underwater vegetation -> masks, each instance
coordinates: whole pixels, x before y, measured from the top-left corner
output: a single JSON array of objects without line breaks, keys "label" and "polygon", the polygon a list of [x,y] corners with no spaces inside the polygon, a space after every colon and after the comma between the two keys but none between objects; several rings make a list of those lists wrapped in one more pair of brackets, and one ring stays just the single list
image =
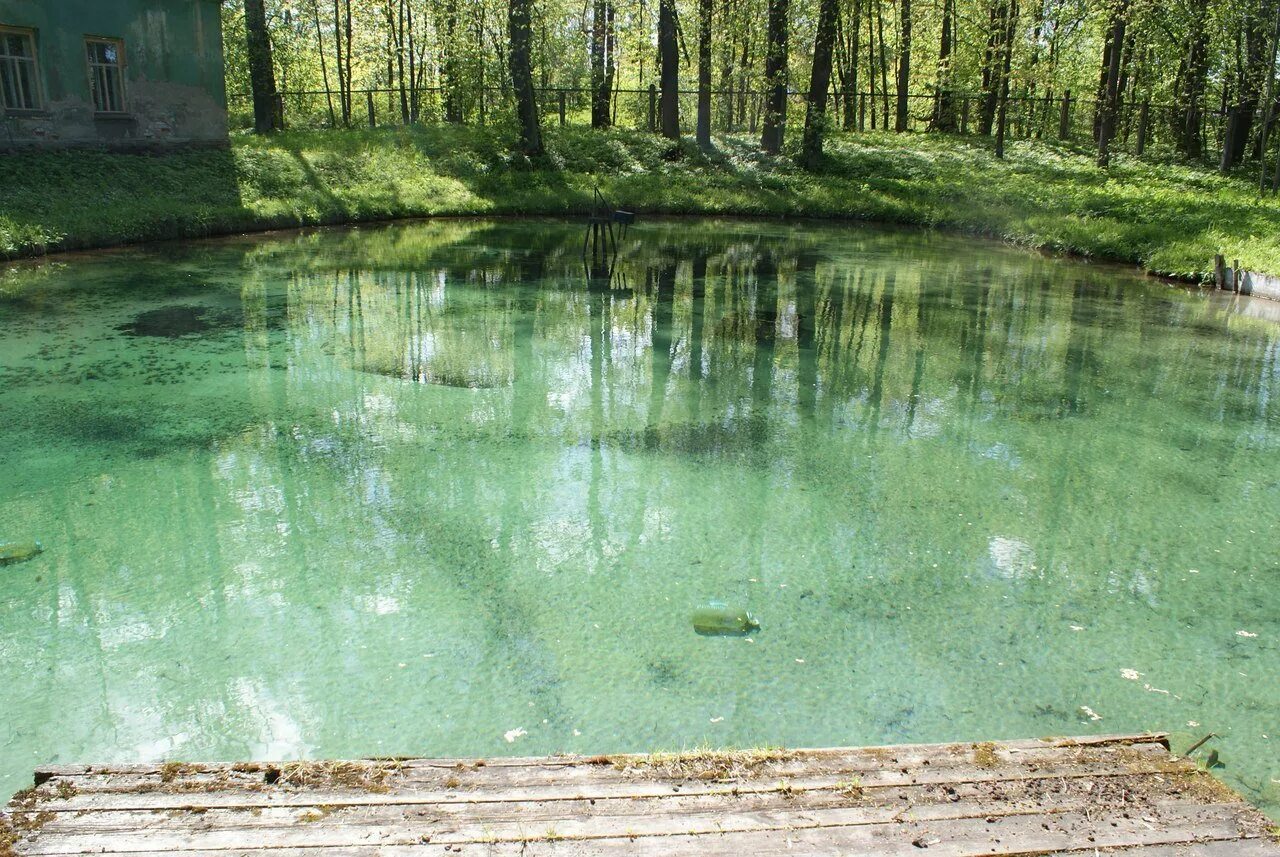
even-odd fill
[{"label": "underwater vegetation", "polygon": [[23,542],[0,542],[0,565],[5,565],[27,561],[42,553],[44,549],[40,541],[27,541]]}]

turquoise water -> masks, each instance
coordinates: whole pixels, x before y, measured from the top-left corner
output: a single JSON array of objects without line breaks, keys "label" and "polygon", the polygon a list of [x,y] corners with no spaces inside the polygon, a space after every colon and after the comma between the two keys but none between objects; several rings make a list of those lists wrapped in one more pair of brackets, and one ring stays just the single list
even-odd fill
[{"label": "turquoise water", "polygon": [[[610,276],[583,269],[580,226],[542,221],[442,222],[126,249],[17,268],[0,277],[0,541],[42,539],[44,555],[0,570],[0,792],[22,788],[37,763],[639,751],[697,746],[836,745],[970,740],[1159,729],[1218,737],[1222,776],[1276,813],[1280,805],[1280,326],[1227,314],[1210,299],[1114,268],[1042,258],[981,241],[863,227],[696,221],[649,222],[632,231]],[[762,627],[747,637],[701,637],[691,627],[693,609],[713,599],[748,608]]]}]

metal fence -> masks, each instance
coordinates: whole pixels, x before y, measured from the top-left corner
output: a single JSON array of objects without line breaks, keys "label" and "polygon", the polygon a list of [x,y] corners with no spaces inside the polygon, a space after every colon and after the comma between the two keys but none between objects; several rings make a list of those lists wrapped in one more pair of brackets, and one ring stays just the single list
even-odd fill
[{"label": "metal fence", "polygon": [[[397,87],[352,90],[345,119],[340,94],[321,90],[289,91],[275,95],[286,128],[371,127],[445,122],[444,89],[425,86],[403,96]],[[1009,95],[1006,104],[1006,139],[1090,140],[1097,138],[1098,101],[1047,92],[1039,95]],[[1154,146],[1172,147],[1180,117],[1171,105],[1132,100],[1119,104],[1113,148],[1141,155]],[[939,122],[945,107],[940,92],[908,94],[908,131],[924,132],[942,129],[963,135],[985,133],[983,117],[987,96],[980,93],[950,92],[949,122]],[[896,93],[864,91],[850,97],[837,92],[828,104],[828,121],[834,129],[861,131],[895,127]],[[758,132],[764,115],[764,92],[757,90],[715,90],[711,94],[714,133]],[[543,125],[590,126],[592,89],[581,87],[536,87]],[[613,89],[610,105],[613,126],[626,129],[657,131],[660,96],[655,86],[642,89]],[[456,93],[456,111],[463,124],[486,125],[513,116],[513,97],[509,89],[497,87],[468,87]],[[228,97],[232,128],[253,127],[252,97],[246,93]],[[1224,115],[1219,111],[1205,111],[1202,120],[1206,151],[1221,144]],[[692,133],[696,114],[697,90],[680,90],[681,133]],[[788,94],[786,124],[791,128],[803,127],[806,97],[794,92]]]}]

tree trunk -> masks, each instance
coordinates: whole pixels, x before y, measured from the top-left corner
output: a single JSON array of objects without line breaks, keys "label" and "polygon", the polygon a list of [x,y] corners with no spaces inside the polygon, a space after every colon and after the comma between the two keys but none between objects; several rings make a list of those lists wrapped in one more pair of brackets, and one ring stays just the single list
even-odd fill
[{"label": "tree trunk", "polygon": [[521,138],[521,149],[527,156],[534,157],[544,154],[531,66],[532,35],[531,30],[530,0],[509,0],[508,13],[509,61],[511,78],[516,100],[516,106]]},{"label": "tree trunk", "polygon": [[937,76],[937,100],[934,114],[933,131],[954,132],[956,128],[956,120],[952,87],[952,61],[955,0],[943,0],[943,6]]},{"label": "tree trunk", "polygon": [[408,88],[405,65],[405,32],[406,4],[405,0],[399,0],[397,20],[391,23],[399,24],[393,40],[396,48],[396,63],[398,75],[400,104],[402,119],[402,124],[408,125],[411,121]]},{"label": "tree trunk", "polygon": [[889,116],[890,110],[889,103],[888,72],[888,54],[884,34],[884,19],[882,2],[877,0],[876,7],[877,27],[879,39],[879,63],[881,82],[881,91],[883,106],[883,126],[887,131],[889,124]]},{"label": "tree trunk", "polygon": [[983,85],[984,93],[979,121],[979,133],[988,137],[992,132],[1004,79],[1003,72],[1005,53],[1011,46],[1006,43],[1010,15],[1009,0],[993,0],[989,13],[989,33],[983,73]]},{"label": "tree trunk", "polygon": [[418,88],[418,65],[415,53],[414,26],[412,3],[406,2],[406,22],[408,34],[407,43],[409,78],[409,121],[415,124],[418,120],[420,111]]},{"label": "tree trunk", "polygon": [[612,0],[595,0],[593,8],[593,17],[591,37],[592,115],[592,127],[599,129],[608,128],[611,124],[611,98],[613,57],[611,51],[613,20]]},{"label": "tree trunk", "polygon": [[443,48],[443,74],[444,118],[448,123],[461,123],[463,119],[461,101],[459,95],[460,76],[457,55],[457,0],[447,0],[445,7],[445,38]]},{"label": "tree trunk", "polygon": [[349,124],[352,116],[352,110],[353,78],[351,69],[352,61],[352,32],[353,26],[351,0],[345,0],[345,39],[346,43],[345,60],[345,80],[346,84],[343,105],[344,123]]},{"label": "tree trunk", "polygon": [[247,53],[253,102],[255,133],[265,134],[282,129],[283,124],[276,86],[270,41],[263,0],[244,0]]},{"label": "tree trunk", "polygon": [[1185,74],[1179,107],[1181,118],[1178,137],[1180,151],[1189,159],[1198,160],[1203,156],[1202,119],[1202,102],[1206,88],[1208,69],[1208,32],[1207,27],[1208,7],[1207,0],[1200,0],[1193,9],[1191,24],[1186,43],[1186,53],[1183,63]]},{"label": "tree trunk", "polygon": [[769,0],[768,26],[764,76],[766,102],[761,141],[761,147],[766,153],[777,154],[781,151],[784,138],[787,103],[788,65],[788,14],[789,0]]},{"label": "tree trunk", "polygon": [[335,68],[338,79],[338,93],[339,107],[344,127],[349,124],[349,104],[346,96],[347,88],[345,73],[341,11],[340,0],[333,0],[333,15],[336,59]]},{"label": "tree trunk", "polygon": [[1018,15],[1017,0],[1009,0],[1005,13],[1007,17],[1007,25],[1004,32],[997,115],[996,157],[1004,158],[1004,149],[1007,130],[1007,105],[1010,86],[1012,56]]},{"label": "tree trunk", "polygon": [[[867,16],[867,50],[868,58],[867,65],[868,73],[871,129],[876,131],[877,125],[876,61],[875,48],[874,11],[869,7]],[[872,0],[867,0],[869,4]]]},{"label": "tree trunk", "polygon": [[713,0],[699,0],[699,49],[698,72],[698,90],[696,132],[697,143],[705,148],[709,148],[711,143],[711,126],[712,32]]},{"label": "tree trunk", "polygon": [[1105,96],[1101,111],[1097,163],[1099,167],[1109,166],[1109,147],[1114,134],[1119,104],[1122,49],[1124,43],[1127,24],[1127,0],[1122,0],[1113,14],[1111,32],[1109,40],[1110,46],[1109,64],[1107,70]]},{"label": "tree trunk", "polygon": [[837,0],[820,0],[819,12],[813,57],[811,77],[807,101],[802,146],[802,164],[808,169],[814,169],[820,164],[822,157],[823,135],[825,130],[827,97],[831,82],[832,62],[838,12]]},{"label": "tree trunk", "polygon": [[1232,144],[1224,153],[1223,171],[1242,161],[1249,143],[1250,134],[1258,108],[1261,95],[1261,84],[1266,72],[1265,54],[1268,41],[1262,10],[1267,8],[1267,4],[1257,3],[1253,14],[1248,16],[1244,34],[1245,50],[1245,64],[1236,88],[1237,98],[1229,113],[1229,121],[1232,125],[1229,136]]},{"label": "tree trunk", "polygon": [[900,0],[900,33],[897,78],[897,93],[895,123],[895,131],[900,133],[908,130],[909,104],[910,62],[912,21],[911,16],[911,0]]},{"label": "tree trunk", "polygon": [[679,99],[678,40],[676,22],[675,0],[659,0],[658,42],[660,65],[659,75],[660,95],[660,129],[663,136],[672,139],[678,139],[680,134],[679,119]]},{"label": "tree trunk", "polygon": [[327,68],[327,62],[323,42],[319,11],[318,0],[312,0],[312,11],[317,40],[317,46],[322,74],[322,80],[325,91],[330,127],[336,127],[336,117],[331,88]]},{"label": "tree trunk", "polygon": [[841,60],[838,64],[841,82],[841,94],[843,102],[843,131],[857,131],[859,54],[860,46],[860,34],[861,0],[854,0],[850,21],[842,23],[837,15],[838,43],[841,49]]}]

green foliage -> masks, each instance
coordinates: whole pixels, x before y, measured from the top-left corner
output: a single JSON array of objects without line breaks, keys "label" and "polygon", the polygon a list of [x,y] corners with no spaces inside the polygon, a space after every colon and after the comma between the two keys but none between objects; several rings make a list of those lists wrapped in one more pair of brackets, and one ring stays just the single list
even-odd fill
[{"label": "green foliage", "polygon": [[1280,274],[1280,202],[1258,199],[1249,182],[1182,165],[1157,165],[1119,156],[1107,172],[1095,168],[1088,150],[1044,143],[1013,142],[1004,161],[995,159],[987,142],[936,135],[833,135],[821,173],[800,170],[789,156],[772,157],[759,152],[754,136],[718,136],[711,151],[637,132],[552,129],[547,136],[548,156],[534,164],[511,152],[510,130],[428,126],[360,131],[287,133],[269,138],[239,137],[228,151],[187,152],[160,157],[86,152],[32,152],[9,156],[12,166],[0,212],[0,256],[13,257],[65,249],[254,229],[437,215],[488,214],[580,214],[588,211],[596,184],[615,205],[645,213],[847,218],[933,226],[999,237],[1022,245],[1139,263],[1151,271],[1191,278],[1205,277],[1218,251],[1252,269]]}]

